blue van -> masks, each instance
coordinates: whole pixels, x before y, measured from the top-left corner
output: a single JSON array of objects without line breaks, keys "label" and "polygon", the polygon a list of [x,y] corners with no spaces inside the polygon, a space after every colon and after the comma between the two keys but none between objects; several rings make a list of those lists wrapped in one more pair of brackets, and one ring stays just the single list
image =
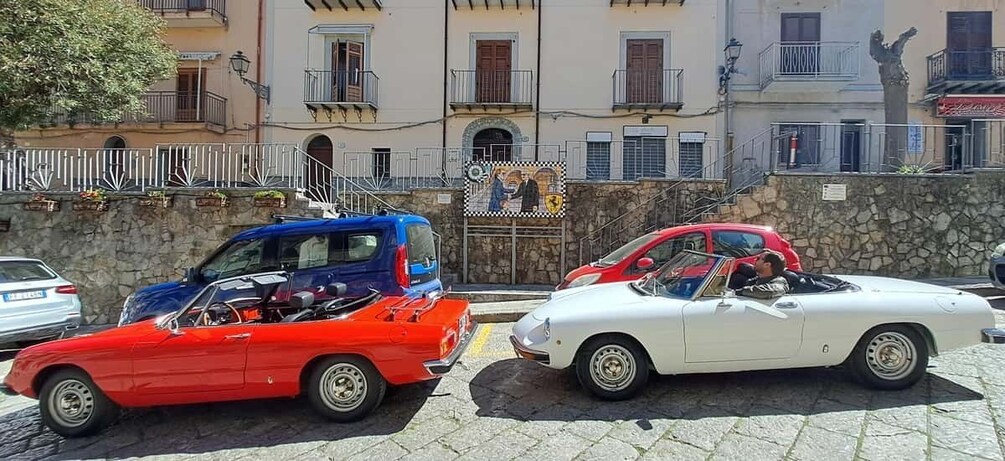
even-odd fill
[{"label": "blue van", "polygon": [[442,289],[439,273],[440,265],[435,238],[429,221],[418,215],[401,214],[330,219],[303,218],[289,222],[278,221],[274,224],[243,231],[222,245],[196,267],[187,269],[182,280],[142,287],[126,299],[119,322],[120,326],[159,316],[180,309],[212,281],[246,274],[282,270],[291,274],[290,288],[283,290],[285,296],[301,291],[312,291],[321,299],[327,298],[324,288],[331,283],[340,282],[348,286],[344,298],[365,297],[371,287],[386,295],[418,297]]}]

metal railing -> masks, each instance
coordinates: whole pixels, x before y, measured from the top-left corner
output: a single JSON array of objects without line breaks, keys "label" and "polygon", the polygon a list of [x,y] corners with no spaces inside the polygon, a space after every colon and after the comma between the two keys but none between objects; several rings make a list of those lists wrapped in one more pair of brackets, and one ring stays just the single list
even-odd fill
[{"label": "metal railing", "polygon": [[206,12],[216,15],[222,18],[226,18],[226,0],[138,0],[141,6],[157,13],[181,13]]},{"label": "metal railing", "polygon": [[791,80],[839,81],[859,79],[860,73],[861,55],[859,42],[773,42],[759,54],[760,82],[762,89],[774,81]]},{"label": "metal railing", "polygon": [[533,101],[533,72],[528,70],[494,71],[472,70],[451,70],[451,90],[450,103],[457,105],[531,105]]},{"label": "metal railing", "polygon": [[[126,112],[116,121],[127,123],[207,123],[226,127],[227,99],[211,92],[194,93],[170,91],[145,92],[140,97],[143,107],[137,112]],[[97,124],[112,122],[99,119],[87,111],[68,113],[53,107],[47,120],[42,123],[43,126],[69,125],[82,123]]]},{"label": "metal railing", "polygon": [[1005,48],[990,48],[983,50],[975,50],[955,51],[944,49],[927,57],[929,86],[949,81],[973,81],[1005,79]]},{"label": "metal railing", "polygon": [[683,69],[652,69],[634,70],[620,69],[615,71],[612,77],[613,89],[613,105],[618,106],[678,106],[683,104]]},{"label": "metal railing", "polygon": [[328,103],[337,104],[366,104],[374,107],[378,107],[378,94],[379,78],[373,71],[342,71],[320,70],[306,70],[304,84],[304,103],[324,104]]}]

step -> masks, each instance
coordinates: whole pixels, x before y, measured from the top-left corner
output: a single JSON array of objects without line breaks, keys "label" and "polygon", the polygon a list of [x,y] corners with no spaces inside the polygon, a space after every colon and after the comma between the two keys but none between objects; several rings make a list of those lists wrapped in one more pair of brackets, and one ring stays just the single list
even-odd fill
[{"label": "step", "polygon": [[455,284],[450,286],[448,297],[458,299],[465,299],[472,303],[493,303],[519,301],[546,300],[555,287],[548,285],[512,285],[490,284]]},{"label": "step", "polygon": [[545,300],[524,300],[522,301],[490,302],[480,303],[472,303],[470,306],[473,320],[479,323],[505,323],[516,322],[525,315],[533,310],[542,304]]}]

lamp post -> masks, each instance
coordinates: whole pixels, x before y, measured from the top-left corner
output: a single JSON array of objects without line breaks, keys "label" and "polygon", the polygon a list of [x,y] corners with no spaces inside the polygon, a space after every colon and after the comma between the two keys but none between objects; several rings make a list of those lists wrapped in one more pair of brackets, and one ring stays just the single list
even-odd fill
[{"label": "lamp post", "polygon": [[734,38],[731,38],[723,50],[725,59],[725,66],[719,66],[719,94],[723,96],[725,110],[726,156],[723,174],[724,178],[727,182],[727,188],[732,187],[733,151],[733,142],[734,136],[732,132],[732,119],[730,89],[730,83],[732,74],[736,73],[735,65],[741,54],[743,44]]},{"label": "lamp post", "polygon": [[232,70],[238,74],[243,82],[251,87],[256,93],[258,97],[270,102],[270,87],[248,79],[244,77],[248,70],[251,62],[246,55],[244,55],[242,51],[238,50],[235,54],[230,57],[230,63]]}]

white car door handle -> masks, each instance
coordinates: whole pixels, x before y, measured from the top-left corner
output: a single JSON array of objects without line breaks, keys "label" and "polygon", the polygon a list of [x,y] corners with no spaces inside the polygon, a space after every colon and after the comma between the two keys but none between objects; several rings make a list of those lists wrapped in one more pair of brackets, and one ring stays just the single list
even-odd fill
[{"label": "white car door handle", "polygon": [[229,340],[240,340],[245,339],[250,337],[252,335],[249,333],[244,333],[240,334],[230,335],[224,337],[224,339]]},{"label": "white car door handle", "polygon": [[774,307],[781,309],[789,309],[796,308],[797,304],[794,302],[781,302],[775,304]]}]

